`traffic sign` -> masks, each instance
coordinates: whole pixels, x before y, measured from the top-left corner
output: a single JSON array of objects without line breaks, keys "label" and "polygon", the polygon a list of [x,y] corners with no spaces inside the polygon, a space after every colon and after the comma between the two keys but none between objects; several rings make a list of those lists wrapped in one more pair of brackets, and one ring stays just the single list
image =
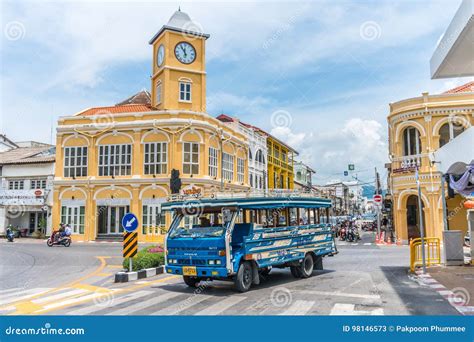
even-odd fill
[{"label": "traffic sign", "polygon": [[132,213],[128,213],[124,215],[122,219],[122,226],[125,231],[129,232],[133,232],[137,229],[138,225],[138,220],[136,216]]},{"label": "traffic sign", "polygon": [[381,204],[382,202],[382,195],[377,194],[373,196],[373,201],[377,204]]},{"label": "traffic sign", "polygon": [[355,165],[353,164],[349,164],[348,167],[349,172],[350,171],[354,171],[355,169]]},{"label": "traffic sign", "polygon": [[[126,258],[130,258],[134,257],[137,253],[138,247],[138,236],[137,232],[124,232],[123,241],[123,257]],[[130,271],[132,270],[132,266],[130,264]]]},{"label": "traffic sign", "polygon": [[348,176],[348,171],[344,171],[344,176]]}]

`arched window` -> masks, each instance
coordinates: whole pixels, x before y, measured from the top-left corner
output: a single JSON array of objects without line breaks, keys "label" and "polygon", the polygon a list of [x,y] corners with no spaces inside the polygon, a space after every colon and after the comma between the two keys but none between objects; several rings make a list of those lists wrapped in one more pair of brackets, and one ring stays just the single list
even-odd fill
[{"label": "arched window", "polygon": [[455,122],[450,121],[442,125],[439,131],[439,146],[441,147],[443,146],[451,140],[455,138],[465,130],[464,126],[461,123]]},{"label": "arched window", "polygon": [[249,159],[251,162],[252,158],[252,153],[249,149]]},{"label": "arched window", "polygon": [[417,155],[421,153],[421,143],[420,134],[417,128],[413,127],[407,127],[404,131],[403,135],[403,139],[404,145],[403,154],[406,156]]}]

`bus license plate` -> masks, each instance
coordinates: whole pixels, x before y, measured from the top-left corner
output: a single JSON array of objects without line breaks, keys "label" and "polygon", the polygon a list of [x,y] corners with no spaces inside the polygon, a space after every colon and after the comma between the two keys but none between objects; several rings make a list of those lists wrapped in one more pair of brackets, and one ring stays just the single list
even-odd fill
[{"label": "bus license plate", "polygon": [[188,276],[197,276],[197,271],[195,266],[184,266],[183,269],[183,275]]}]

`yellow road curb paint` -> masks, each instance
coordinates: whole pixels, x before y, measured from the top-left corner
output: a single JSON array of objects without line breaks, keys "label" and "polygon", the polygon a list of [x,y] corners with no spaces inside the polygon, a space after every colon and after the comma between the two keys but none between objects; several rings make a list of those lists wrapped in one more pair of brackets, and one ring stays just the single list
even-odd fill
[{"label": "yellow road curb paint", "polygon": [[36,304],[30,301],[24,301],[26,302],[21,302],[15,305],[16,310],[15,314],[22,315],[26,314],[30,314],[36,311],[43,309],[43,305]]},{"label": "yellow road curb paint", "polygon": [[[180,277],[172,275],[164,278],[155,280],[156,281],[151,281],[145,284],[137,284],[137,285],[130,288],[117,289],[113,289],[99,288],[107,291],[102,292],[104,293],[108,293],[114,295],[122,293],[126,293],[148,286],[158,283],[164,282],[168,280],[179,278]],[[85,303],[90,301],[94,299],[95,298],[88,298],[82,301],[78,301],[72,304],[67,304],[62,306],[58,306],[54,308],[43,310],[39,313],[43,314],[51,311],[58,310],[71,306],[73,306]],[[15,314],[17,313],[12,313]]]},{"label": "yellow road curb paint", "polygon": [[112,276],[112,273],[101,273],[97,274],[97,276],[106,277]]},{"label": "yellow road curb paint", "polygon": [[123,268],[123,265],[107,265],[108,268]]}]

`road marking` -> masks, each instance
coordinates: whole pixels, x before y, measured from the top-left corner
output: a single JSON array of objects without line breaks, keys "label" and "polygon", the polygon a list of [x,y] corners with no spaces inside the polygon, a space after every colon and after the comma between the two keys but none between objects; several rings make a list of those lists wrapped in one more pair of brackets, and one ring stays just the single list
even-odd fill
[{"label": "road marking", "polygon": [[367,245],[372,245],[374,243],[364,243],[364,245],[369,246]]},{"label": "road marking", "polygon": [[196,315],[217,315],[223,312],[229,308],[237,304],[243,300],[247,298],[247,297],[236,296],[232,296],[222,300],[217,303],[210,306],[196,313]]},{"label": "road marking", "polygon": [[280,314],[281,315],[304,315],[311,310],[311,309],[315,303],[314,301],[296,300],[289,308]]},{"label": "road marking", "polygon": [[154,315],[174,315],[186,310],[195,305],[202,302],[203,301],[211,298],[215,298],[215,296],[206,295],[200,294],[193,294],[184,300],[174,304],[174,305],[152,313]]},{"label": "road marking", "polygon": [[331,310],[330,315],[342,315],[346,316],[363,315],[384,315],[384,312],[382,308],[379,308],[371,310],[355,310],[355,306],[354,304],[336,303]]},{"label": "road marking", "polygon": [[4,305],[8,303],[11,303],[23,300],[39,295],[43,293],[46,293],[52,289],[48,288],[32,288],[34,289],[30,289],[21,291],[15,293],[11,293],[6,295],[0,296],[0,305]]},{"label": "road marking", "polygon": [[0,298],[1,296],[1,295],[5,295],[5,294],[21,290],[25,290],[21,288],[10,288],[12,289],[8,289],[2,290],[0,292]]},{"label": "road marking", "polygon": [[129,301],[135,299],[151,294],[154,291],[138,291],[138,292],[127,294],[122,297],[118,298],[119,299],[114,298],[111,300],[110,305],[98,305],[96,304],[73,310],[66,313],[68,315],[85,315],[89,314],[105,309],[109,307],[113,307]]},{"label": "road marking", "polygon": [[69,305],[92,299],[104,295],[103,293],[93,293],[87,295],[69,299],[61,302],[58,302],[50,304],[44,306],[44,309],[38,311],[37,313],[41,313],[45,311],[64,306],[65,305]]},{"label": "road marking", "polygon": [[342,297],[359,298],[367,299],[378,300],[380,299],[380,295],[360,294],[341,292],[336,291],[332,292],[327,291],[307,290],[301,290],[300,293],[314,294],[318,295],[329,296],[338,296]]},{"label": "road marking", "polygon": [[42,298],[32,300],[31,302],[38,304],[45,303],[53,301],[67,297],[69,297],[88,292],[87,290],[79,289],[71,289],[67,291],[55,294],[46,296],[47,297],[40,297]]},{"label": "road marking", "polygon": [[153,305],[161,303],[178,296],[182,294],[181,293],[173,292],[170,292],[166,293],[150,299],[145,302],[140,302],[130,305],[126,307],[106,314],[107,315],[127,315],[139,310],[153,306]]}]

